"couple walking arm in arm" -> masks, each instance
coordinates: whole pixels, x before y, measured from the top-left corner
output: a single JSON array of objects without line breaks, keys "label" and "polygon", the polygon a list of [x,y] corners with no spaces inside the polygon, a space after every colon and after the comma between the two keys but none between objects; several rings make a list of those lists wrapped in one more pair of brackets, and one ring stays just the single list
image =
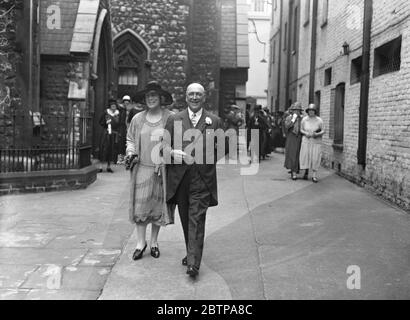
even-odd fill
[{"label": "couple walking arm in arm", "polygon": [[[195,83],[188,86],[186,93],[187,108],[177,114],[167,115],[164,127],[163,142],[162,148],[166,166],[159,166],[164,174],[158,183],[162,183],[161,188],[163,198],[154,194],[161,203],[162,212],[161,216],[169,216],[168,222],[173,223],[173,213],[177,205],[184,234],[186,249],[186,257],[182,259],[182,264],[187,266],[187,274],[194,278],[198,275],[201,263],[204,244],[206,215],[208,208],[218,205],[216,162],[218,158],[215,152],[217,139],[212,139],[212,145],[206,143],[198,144],[200,148],[195,146],[198,141],[206,142],[206,135],[223,128],[221,119],[204,109],[206,95],[202,85]],[[138,231],[138,223],[136,232],[142,234],[141,241],[137,246],[136,255],[140,259],[146,247],[144,230]],[[184,134],[190,129],[193,133],[191,141],[183,141]],[[139,198],[138,191],[131,194],[131,203],[138,203]],[[215,160],[211,163],[207,162],[211,151]],[[198,153],[202,152],[201,161],[198,161]],[[181,143],[174,140],[175,136],[180,139]],[[136,135],[129,132],[130,139]],[[130,154],[135,151],[130,145]],[[175,128],[181,131],[176,135]],[[133,119],[133,122],[138,120],[138,116]],[[139,162],[144,157],[141,153]],[[162,115],[159,119],[165,119]],[[193,145],[193,150],[189,148]],[[133,123],[130,128],[132,131]],[[191,152],[187,152],[188,148]]]}]

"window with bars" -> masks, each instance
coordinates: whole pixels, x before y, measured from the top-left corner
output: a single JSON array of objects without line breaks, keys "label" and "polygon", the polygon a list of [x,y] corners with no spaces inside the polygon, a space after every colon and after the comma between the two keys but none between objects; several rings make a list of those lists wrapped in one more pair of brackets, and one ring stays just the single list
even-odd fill
[{"label": "window with bars", "polygon": [[351,65],[351,85],[355,84],[360,82],[362,73],[362,56],[352,60]]},{"label": "window with bars", "polygon": [[401,67],[401,54],[402,36],[401,36],[375,49],[375,53],[374,70],[373,75],[375,77],[392,72],[399,71]]}]

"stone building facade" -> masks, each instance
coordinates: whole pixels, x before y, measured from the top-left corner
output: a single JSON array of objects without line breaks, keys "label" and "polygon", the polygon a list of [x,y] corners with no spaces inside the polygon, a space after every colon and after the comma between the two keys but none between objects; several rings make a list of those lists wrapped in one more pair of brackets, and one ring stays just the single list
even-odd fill
[{"label": "stone building facade", "polygon": [[[125,93],[131,96],[138,90],[143,88],[148,79],[156,79],[169,91],[173,94],[176,108],[180,109],[184,107],[186,85],[191,82],[199,82],[204,85],[208,95],[206,108],[218,114],[225,104],[239,96],[235,90],[236,82],[225,81],[225,67],[235,72],[244,67],[239,73],[244,75],[236,81],[244,85],[247,77],[247,65],[237,61],[237,47],[242,48],[236,41],[239,31],[236,21],[240,20],[241,8],[245,0],[210,0],[206,1],[192,0],[164,0],[160,1],[130,0],[111,0],[112,12],[114,47],[116,66],[117,97],[121,98]],[[122,57],[128,55],[132,56],[134,62],[129,65],[123,65]],[[226,26],[226,15],[232,16],[233,22],[233,30]],[[230,64],[226,65],[227,56]]]},{"label": "stone building facade", "polygon": [[39,102],[35,98],[35,92],[36,80],[35,75],[38,71],[38,52],[31,47],[31,42],[38,43],[38,30],[34,27],[37,16],[30,13],[35,11],[38,6],[38,1],[33,1],[31,6],[22,0],[14,1],[1,1],[0,4],[0,148],[11,145],[26,146],[30,143],[31,137],[25,129],[30,123],[29,118],[14,118],[13,114],[20,113],[22,114],[27,113],[31,105]]},{"label": "stone building facade", "polygon": [[[98,122],[110,97],[121,97],[126,93],[132,96],[151,79],[156,79],[174,95],[175,109],[184,107],[186,85],[192,81],[203,83],[208,95],[206,108],[219,115],[226,104],[244,100],[246,95],[244,90],[247,79],[248,58],[247,33],[243,27],[247,18],[244,8],[247,0],[164,0],[160,1],[132,0],[5,0],[0,2],[0,123],[0,194],[79,188],[86,186],[96,180],[96,170],[90,163],[92,154],[97,155],[102,128]],[[222,14],[230,14],[232,25],[227,29]]]},{"label": "stone building facade", "polygon": [[63,189],[82,188],[95,181],[97,170],[91,164],[91,152],[99,142],[101,129],[98,120],[106,106],[113,87],[113,57],[110,12],[110,4],[108,0],[45,0],[35,1],[1,1],[0,19],[6,31],[1,35],[4,39],[0,54],[1,64],[5,71],[0,77],[0,130],[5,133],[0,136],[0,194],[19,192],[48,191]]},{"label": "stone building facade", "polygon": [[[286,6],[293,5],[293,9],[298,8],[299,15],[293,16],[299,19],[297,41],[300,49],[295,53],[298,59],[297,70],[297,77],[294,83],[283,82],[277,72],[278,68],[288,69],[287,59],[282,59],[280,68],[278,64],[278,52],[271,59],[270,95],[274,98],[278,96],[282,97],[283,93],[278,94],[278,86],[284,92],[294,86],[296,94],[292,93],[285,109],[294,101],[299,100],[305,106],[314,102],[320,107],[320,115],[325,122],[327,133],[324,138],[324,148],[323,163],[347,178],[363,186],[394,203],[406,209],[410,209],[410,119],[407,115],[410,98],[410,3],[405,0],[381,1],[342,0],[338,1],[320,0],[303,0],[290,2],[277,1],[277,9],[273,13],[274,22],[272,32],[272,42],[280,36],[285,37],[285,30],[278,27],[277,21],[286,21],[290,16],[281,16],[280,4],[284,5],[282,13],[287,11]],[[287,37],[295,36],[291,29]],[[367,73],[369,81],[366,85]],[[282,109],[283,99],[280,103]]]}]

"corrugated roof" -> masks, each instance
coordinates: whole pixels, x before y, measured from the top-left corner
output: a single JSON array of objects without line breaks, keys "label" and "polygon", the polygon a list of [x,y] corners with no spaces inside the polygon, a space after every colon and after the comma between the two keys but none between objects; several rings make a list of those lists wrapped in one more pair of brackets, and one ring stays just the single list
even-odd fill
[{"label": "corrugated roof", "polygon": [[[68,55],[72,52],[77,52],[86,53],[90,52],[94,33],[97,14],[98,14],[99,0],[41,0],[41,9],[40,13],[41,29],[41,54],[56,55]],[[52,19],[61,17],[60,25],[59,29],[55,28],[59,23]]]}]

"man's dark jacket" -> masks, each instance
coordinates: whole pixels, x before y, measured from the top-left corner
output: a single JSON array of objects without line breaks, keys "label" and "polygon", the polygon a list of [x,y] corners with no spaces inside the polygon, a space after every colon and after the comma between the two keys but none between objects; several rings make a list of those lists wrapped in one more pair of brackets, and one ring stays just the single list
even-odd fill
[{"label": "man's dark jacket", "polygon": [[[218,153],[216,149],[216,138],[212,146],[213,150],[207,150],[210,152],[214,152],[215,161],[211,164],[207,164],[206,159],[206,145],[207,145],[205,136],[210,133],[206,130],[212,130],[223,129],[223,123],[221,119],[215,115],[203,109],[202,115],[195,128],[193,126],[189,117],[188,108],[182,111],[169,117],[165,128],[170,134],[171,141],[168,141],[172,149],[180,149],[174,146],[174,124],[177,122],[182,122],[182,137],[185,132],[190,129],[197,129],[202,132],[203,148],[203,159],[202,164],[195,163],[195,169],[199,170],[201,177],[207,186],[211,196],[210,207],[218,205],[217,184],[216,164],[217,160],[217,155],[221,155],[221,152]],[[189,166],[183,160],[182,164],[167,164],[167,183],[166,193],[167,202],[174,203],[174,197],[177,191],[179,185]],[[196,140],[193,137],[191,141],[182,141],[182,151],[185,151],[187,146]],[[222,155],[226,155],[226,145]]]}]

